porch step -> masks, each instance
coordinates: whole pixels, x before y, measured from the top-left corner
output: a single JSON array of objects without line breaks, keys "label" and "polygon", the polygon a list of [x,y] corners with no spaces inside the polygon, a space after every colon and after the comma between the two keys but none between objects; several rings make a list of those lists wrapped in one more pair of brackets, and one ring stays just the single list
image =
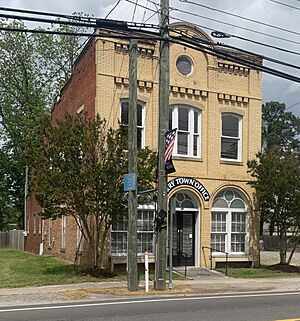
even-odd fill
[{"label": "porch step", "polygon": [[[189,266],[187,268],[187,278],[190,279],[203,279],[218,278],[222,278],[226,277],[221,273],[214,270],[211,270],[204,268]],[[173,271],[179,274],[184,276],[185,274],[185,267],[183,266],[175,267],[173,267]]]}]

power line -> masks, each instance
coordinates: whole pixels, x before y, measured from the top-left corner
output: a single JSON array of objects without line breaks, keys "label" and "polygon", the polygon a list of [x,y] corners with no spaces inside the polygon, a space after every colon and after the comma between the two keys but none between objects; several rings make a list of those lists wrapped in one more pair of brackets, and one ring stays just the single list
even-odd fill
[{"label": "power line", "polygon": [[300,101],[297,102],[290,106],[286,108],[286,110],[290,109],[298,105],[299,103],[300,105]]},{"label": "power line", "polygon": [[[188,0],[179,0],[180,2],[185,3],[191,4],[196,6],[200,7],[213,11],[218,12],[231,16],[247,21],[265,26],[275,29],[279,30],[293,34],[298,35],[300,35],[300,33],[295,31],[280,27],[270,24],[266,23],[253,19],[249,18],[236,14],[223,10],[215,8],[198,3]],[[270,1],[276,2],[278,1],[271,0]]]},{"label": "power line", "polygon": [[293,9],[300,10],[300,8],[298,7],[293,6],[279,1],[273,0],[268,0],[274,3],[280,4],[280,5],[288,7]]},{"label": "power line", "polygon": [[[36,11],[21,9],[2,7],[0,7],[0,11],[8,11],[38,15],[52,16],[60,18],[63,18],[71,20],[79,20],[79,22],[61,21],[62,20],[45,19],[27,16],[11,15],[0,14],[0,16],[7,19],[24,20],[34,22],[38,22],[56,24],[64,24],[77,26],[96,27],[98,21],[103,23],[107,22],[107,26],[111,21],[112,25],[118,22],[118,20],[113,20],[100,18],[90,17],[83,17],[71,15],[66,15],[55,13]],[[144,23],[140,23],[127,21],[119,21],[119,23],[127,24],[128,27],[144,28],[148,28],[159,29],[158,25]]]},{"label": "power line", "polygon": [[[170,9],[176,11],[190,15],[202,18],[211,21],[230,26],[236,28],[251,32],[257,34],[270,37],[276,39],[299,45],[300,45],[300,42],[289,39],[276,36],[250,29],[251,28],[242,27],[231,23],[223,22],[223,21],[211,18],[187,11],[172,7],[170,7]],[[193,24],[207,30],[214,31],[215,29],[195,23]],[[185,22],[187,22],[184,20],[170,15],[169,17],[178,21]],[[124,0],[130,3],[134,4],[134,2],[130,0]],[[141,8],[146,8],[145,6],[138,4],[138,6],[143,7]],[[150,2],[157,5],[154,1],[148,0]],[[154,10],[148,8],[148,10],[154,12]]]},{"label": "power line", "polygon": [[106,20],[110,14],[114,11],[119,4],[120,4],[121,0],[118,0],[114,7],[109,11],[105,18]]},{"label": "power line", "polygon": [[[195,41],[203,43],[210,45],[215,45],[226,48],[232,49],[249,55],[253,55],[253,52],[246,50],[233,46],[217,42],[218,43],[216,43],[212,41],[201,38],[190,37],[187,33],[180,31],[176,32],[174,28],[173,31],[179,34],[183,34],[189,39],[193,41]],[[284,66],[300,70],[300,66],[299,66],[282,61],[268,56],[256,53],[254,54],[261,59],[269,61],[275,63],[280,64]]]},{"label": "power line", "polygon": [[[300,53],[298,52],[279,47],[264,43],[251,39],[232,34],[233,33],[225,33],[230,36],[238,39],[256,44],[262,46],[274,49],[280,51],[296,55],[300,55]],[[193,23],[194,25],[207,30],[212,31],[216,31],[215,29],[195,23]],[[150,9],[149,8],[142,5],[138,5],[141,7],[152,12],[157,13],[157,11]],[[181,22],[186,22],[185,20],[172,16],[169,17],[171,18]],[[124,0],[130,3],[134,3],[133,2],[129,0]],[[146,0],[148,1],[154,4],[156,4],[150,0]],[[281,38],[278,38],[287,41],[289,41],[289,40]],[[296,44],[300,44],[300,42],[295,42]],[[256,31],[250,30],[254,33]],[[271,37],[273,36],[266,34],[267,35]],[[294,42],[295,41],[290,41],[292,42]],[[169,29],[172,30],[172,28]]]},{"label": "power line", "polygon": [[[185,39],[181,36],[182,37],[170,37],[169,42],[180,44],[195,50],[198,50],[209,55],[211,55],[230,61],[249,67],[253,69],[265,72],[276,76],[296,82],[300,83],[300,78],[265,66],[260,65],[256,63],[227,53],[221,50],[214,48],[210,48],[189,39]],[[97,33],[89,34],[85,33],[69,32],[62,32],[45,30],[35,29],[5,28],[1,27],[0,30],[4,30],[8,31],[17,32],[44,33],[49,34],[68,35],[72,35],[90,37],[100,37],[125,39],[154,40],[160,41],[163,37],[157,36],[152,35],[150,36],[146,36],[145,33],[141,35],[135,35],[134,33],[126,34],[107,34],[103,33],[95,34]],[[254,54],[251,55],[255,56]]]},{"label": "power line", "polygon": [[136,0],[136,1],[134,9],[132,19],[132,23],[134,20],[134,19],[137,7],[138,1],[139,0]]}]

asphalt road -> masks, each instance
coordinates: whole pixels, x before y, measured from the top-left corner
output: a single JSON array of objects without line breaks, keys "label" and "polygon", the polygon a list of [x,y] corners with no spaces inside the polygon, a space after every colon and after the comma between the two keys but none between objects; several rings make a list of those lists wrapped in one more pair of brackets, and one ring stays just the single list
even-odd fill
[{"label": "asphalt road", "polygon": [[74,303],[62,305],[30,306],[0,308],[0,321],[37,321],[117,321],[197,321],[263,321],[284,320],[289,319],[300,320],[300,292],[292,292],[290,293],[261,293],[209,296],[177,297],[165,297],[103,300],[96,302]]}]

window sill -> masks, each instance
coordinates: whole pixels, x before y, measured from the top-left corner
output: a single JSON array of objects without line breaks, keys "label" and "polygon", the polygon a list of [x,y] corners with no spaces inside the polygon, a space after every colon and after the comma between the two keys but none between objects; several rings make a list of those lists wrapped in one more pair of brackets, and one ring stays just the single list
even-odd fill
[{"label": "window sill", "polygon": [[221,159],[220,162],[222,164],[232,165],[243,166],[243,162],[239,161],[231,160],[227,160]]},{"label": "window sill", "polygon": [[192,156],[180,156],[176,155],[174,156],[173,154],[172,159],[175,160],[181,160],[188,161],[203,162],[203,159],[198,157]]},{"label": "window sill", "polygon": [[65,248],[61,248],[61,253],[65,253],[66,251],[66,249]]}]

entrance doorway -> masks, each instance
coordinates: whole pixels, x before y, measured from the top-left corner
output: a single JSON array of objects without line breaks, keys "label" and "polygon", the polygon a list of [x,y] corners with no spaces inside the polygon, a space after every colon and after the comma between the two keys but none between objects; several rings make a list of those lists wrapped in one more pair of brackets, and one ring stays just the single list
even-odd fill
[{"label": "entrance doorway", "polygon": [[194,266],[199,264],[199,254],[198,256],[199,248],[199,223],[199,208],[192,192],[186,190],[178,192],[173,196],[176,201],[176,210],[173,215],[172,234],[172,248],[173,266]]},{"label": "entrance doorway", "polygon": [[176,212],[173,218],[173,262],[174,266],[189,265],[187,266],[195,265],[195,216],[193,212],[177,211]]}]

